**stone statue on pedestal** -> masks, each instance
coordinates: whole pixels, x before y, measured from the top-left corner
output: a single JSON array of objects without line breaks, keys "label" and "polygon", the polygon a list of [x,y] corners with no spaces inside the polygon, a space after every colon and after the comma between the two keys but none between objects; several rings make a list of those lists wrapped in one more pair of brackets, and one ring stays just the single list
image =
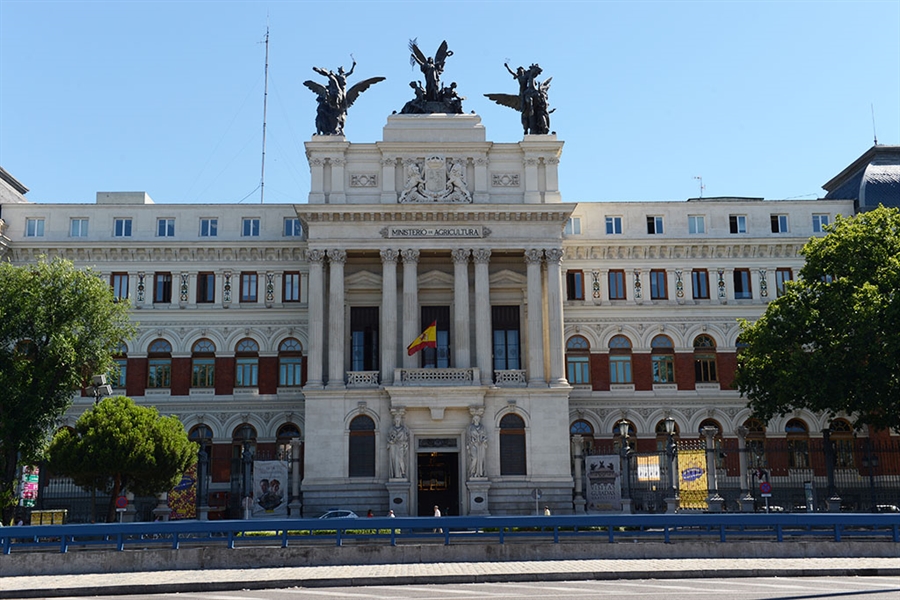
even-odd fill
[{"label": "stone statue on pedestal", "polygon": [[387,443],[390,461],[391,479],[407,479],[407,463],[410,440],[410,434],[409,430],[402,422],[404,412],[399,410],[392,411],[393,419],[393,425],[389,433]]},{"label": "stone statue on pedestal", "polygon": [[548,111],[548,93],[551,77],[540,83],[536,78],[543,72],[538,64],[532,64],[527,70],[520,66],[514,73],[507,63],[503,63],[507,70],[519,84],[519,92],[517,96],[509,94],[484,94],[488,98],[501,105],[512,108],[520,112],[525,135],[532,134],[541,135],[550,133],[549,116],[555,109]]},{"label": "stone statue on pedestal", "polygon": [[304,81],[304,85],[317,94],[318,106],[316,120],[317,135],[342,135],[348,109],[353,104],[360,94],[376,83],[383,81],[385,77],[374,77],[359,82],[347,90],[347,79],[354,71],[357,62],[353,61],[351,68],[348,72],[344,72],[343,67],[339,67],[337,73],[318,67],[312,67],[315,72],[327,78],[327,85],[323,85],[311,80]]},{"label": "stone statue on pedestal", "polygon": [[410,60],[411,64],[419,66],[425,82],[424,89],[421,83],[416,81],[410,82],[410,87],[415,91],[416,97],[405,104],[401,110],[401,114],[429,114],[438,113],[463,114],[462,102],[465,98],[457,95],[455,81],[448,87],[444,87],[439,79],[443,72],[446,59],[454,53],[448,49],[447,41],[443,41],[436,52],[434,57],[426,57],[417,45],[417,41],[413,39],[408,43],[411,54]]},{"label": "stone statue on pedestal", "polygon": [[468,470],[469,478],[481,478],[485,476],[485,462],[488,440],[485,428],[481,422],[482,410],[471,410],[472,417],[472,421],[467,430],[466,442],[469,459],[469,466]]}]

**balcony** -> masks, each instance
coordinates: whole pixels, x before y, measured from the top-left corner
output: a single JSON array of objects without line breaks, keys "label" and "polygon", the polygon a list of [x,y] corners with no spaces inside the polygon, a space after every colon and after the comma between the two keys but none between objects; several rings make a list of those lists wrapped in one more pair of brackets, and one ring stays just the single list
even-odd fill
[{"label": "balcony", "polygon": [[429,387],[444,386],[481,386],[480,370],[476,368],[464,369],[442,368],[443,369],[432,368],[428,369],[395,369],[394,386],[425,386]]},{"label": "balcony", "polygon": [[380,384],[380,375],[379,371],[349,371],[347,374],[347,388],[377,388]]},{"label": "balcony", "polygon": [[494,382],[497,387],[527,387],[526,371],[524,370],[494,370]]}]

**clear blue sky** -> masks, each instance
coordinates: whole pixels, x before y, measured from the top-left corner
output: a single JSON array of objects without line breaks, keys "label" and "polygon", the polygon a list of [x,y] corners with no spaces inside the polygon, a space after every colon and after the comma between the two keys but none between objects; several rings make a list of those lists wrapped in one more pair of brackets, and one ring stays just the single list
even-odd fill
[{"label": "clear blue sky", "polygon": [[306,202],[310,177],[302,145],[314,134],[315,96],[301,84],[306,79],[322,80],[311,67],[349,68],[352,56],[359,62],[350,83],[374,76],[388,77],[362,95],[349,112],[345,133],[351,142],[377,142],[388,115],[413,97],[407,83],[422,76],[410,66],[407,41],[414,37],[429,56],[445,38],[452,52],[442,79],[457,82],[466,112],[478,112],[492,142],[517,142],[523,137],[517,113],[483,98],[489,92],[516,93],[516,84],[502,66],[539,63],[550,78],[551,128],[565,144],[559,173],[563,201],[680,200],[699,195],[702,175],[706,196],[737,195],[775,199],[824,196],[821,186],[873,144],[873,109],[880,144],[900,144],[900,0],[829,2],[470,1],[348,2],[76,1],[0,0],[0,165],[32,190],[26,197],[35,202],[93,202],[97,191],[147,191],[157,203],[259,202],[264,78],[264,40],[268,18],[270,41],[265,202]]}]

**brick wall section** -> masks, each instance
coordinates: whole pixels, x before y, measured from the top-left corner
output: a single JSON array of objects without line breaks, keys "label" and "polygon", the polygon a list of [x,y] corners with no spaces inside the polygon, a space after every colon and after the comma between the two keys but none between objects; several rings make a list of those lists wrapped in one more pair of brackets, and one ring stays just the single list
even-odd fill
[{"label": "brick wall section", "polygon": [[278,357],[259,357],[259,367],[258,386],[260,394],[276,394],[278,383]]},{"label": "brick wall section", "polygon": [[652,363],[650,354],[636,354],[632,354],[632,361],[633,377],[636,391],[648,391],[652,390]]},{"label": "brick wall section", "polygon": [[734,382],[737,365],[737,355],[732,351],[727,353],[717,353],[717,370],[721,389],[724,390],[732,389]]},{"label": "brick wall section", "polygon": [[144,395],[148,378],[148,358],[127,358],[126,388],[126,393],[129,397],[142,396]]},{"label": "brick wall section", "polygon": [[693,353],[676,353],[674,358],[675,378],[678,390],[695,390],[695,375],[693,359]]},{"label": "brick wall section", "polygon": [[171,361],[171,394],[181,396],[190,394],[192,365],[191,358],[186,357],[174,358]]},{"label": "brick wall section", "polygon": [[234,357],[222,358],[215,358],[215,367],[216,373],[215,390],[217,395],[229,395],[233,394],[235,377],[235,361]]},{"label": "brick wall section", "polygon": [[610,391],[609,361],[609,354],[592,354],[590,356],[590,372],[592,387],[592,391]]}]

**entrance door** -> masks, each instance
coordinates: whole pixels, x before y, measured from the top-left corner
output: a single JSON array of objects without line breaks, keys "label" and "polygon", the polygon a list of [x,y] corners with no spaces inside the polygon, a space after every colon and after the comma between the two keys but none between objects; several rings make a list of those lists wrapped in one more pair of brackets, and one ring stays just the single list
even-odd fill
[{"label": "entrance door", "polygon": [[417,458],[417,496],[418,516],[433,516],[435,505],[439,506],[443,516],[456,516],[460,514],[459,507],[459,466],[457,453],[446,453],[432,452],[430,453],[418,453]]}]

